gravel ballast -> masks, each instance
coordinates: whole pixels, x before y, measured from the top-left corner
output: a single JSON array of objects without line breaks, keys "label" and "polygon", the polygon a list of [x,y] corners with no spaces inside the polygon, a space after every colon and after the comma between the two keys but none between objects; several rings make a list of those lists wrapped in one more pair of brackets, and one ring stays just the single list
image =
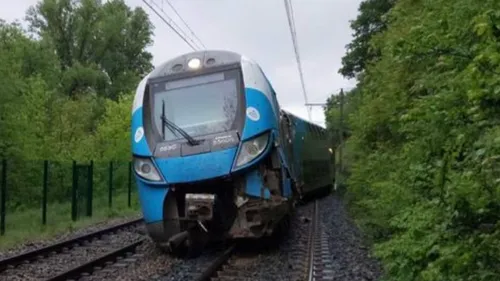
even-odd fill
[{"label": "gravel ballast", "polygon": [[245,245],[244,249],[237,251],[226,266],[223,271],[219,272],[219,276],[235,276],[249,278],[256,281],[273,280],[280,281],[299,280],[304,277],[306,266],[304,262],[307,251],[307,244],[311,222],[313,208],[314,204],[311,203],[304,206],[299,207],[290,221],[290,227],[287,235],[279,240],[259,245],[253,245],[253,243]]},{"label": "gravel ballast", "polygon": [[68,231],[62,232],[51,237],[46,239],[42,239],[32,240],[15,246],[7,250],[0,251],[0,259],[6,258],[37,249],[50,245],[63,241],[71,239],[81,235],[88,234],[100,230],[124,223],[131,220],[140,218],[142,215],[138,213],[137,215],[120,218],[111,219],[94,224],[74,231]]},{"label": "gravel ballast", "polygon": [[108,266],[103,270],[98,271],[91,275],[85,278],[85,281],[96,281],[100,280],[113,281],[118,281],[149,280],[152,278],[158,278],[170,271],[173,263],[179,263],[179,261],[166,254],[158,249],[152,240],[148,238],[144,243],[137,248],[136,253],[129,258],[135,261],[120,265],[114,265]]},{"label": "gravel ballast", "polygon": [[109,234],[102,237],[67,250],[60,253],[56,253],[47,257],[44,257],[26,264],[20,265],[14,268],[3,271],[0,278],[0,281],[7,280],[11,281],[18,280],[44,280],[62,273],[62,272],[81,265],[109,252],[119,249],[143,237],[143,235],[139,234],[135,229],[131,231],[124,230],[114,234]]},{"label": "gravel ballast", "polygon": [[[308,248],[308,241],[314,203],[311,202],[298,208],[291,220],[290,229],[279,245],[267,248],[261,245],[249,244],[237,247],[235,253],[224,267],[225,271],[219,271],[219,276],[238,275],[258,281],[271,280],[283,281],[288,280],[301,280],[306,277],[308,265],[305,260]],[[319,199],[319,214],[320,222],[318,230],[322,232],[328,242],[329,250],[331,256],[333,272],[333,280],[340,281],[346,280],[358,281],[379,280],[381,273],[379,265],[375,259],[370,257],[368,249],[363,243],[361,234],[349,219],[342,200],[334,195]],[[153,281],[192,280],[208,266],[212,260],[222,254],[222,249],[209,249],[199,258],[191,260],[182,260],[173,258],[156,249],[153,243],[149,241],[138,252],[143,256],[138,262],[131,264],[126,268],[112,273],[99,274],[89,280],[146,280]]]},{"label": "gravel ballast", "polygon": [[159,276],[155,275],[147,280],[154,281],[186,281],[195,280],[211,263],[213,261],[221,255],[223,254],[226,247],[222,246],[212,247],[209,246],[198,258],[184,260],[178,259],[173,260],[171,265],[171,269],[166,274]]},{"label": "gravel ballast", "polygon": [[[320,199],[318,203],[319,216],[319,223],[317,231],[321,233],[327,242],[332,264],[327,266],[333,270],[333,274],[329,274],[330,280],[341,281],[358,281],[379,280],[381,273],[379,262],[370,256],[369,249],[363,244],[362,235],[349,218],[342,200],[336,194]],[[262,250],[251,257],[242,259],[236,255],[233,259],[234,265],[230,263],[230,268],[239,276],[245,276],[257,281],[272,280],[303,280],[308,269],[308,265],[305,260],[308,249],[307,243],[310,229],[314,203],[312,202],[298,208],[292,220],[289,235],[283,241],[276,250]]]},{"label": "gravel ballast", "polygon": [[[262,246],[254,247],[249,244],[237,247],[233,256],[224,268],[234,269],[252,280],[298,280],[305,277],[307,272],[307,264],[305,259],[308,249],[308,241],[314,203],[311,202],[303,206],[298,207],[291,219],[289,231],[279,244],[268,249]],[[332,195],[319,200],[319,228],[328,243],[328,249],[331,256],[334,281],[358,281],[379,280],[381,273],[380,267],[376,259],[370,257],[369,250],[363,243],[362,235],[348,217],[344,204],[338,196]],[[107,266],[91,275],[83,278],[82,281],[97,280],[146,280],[150,281],[193,280],[193,277],[205,270],[212,260],[221,255],[225,247],[209,247],[200,258],[188,260],[176,259],[158,249],[149,238],[137,248],[136,253],[115,264]],[[144,233],[142,224],[138,229],[128,232],[123,232],[105,238],[95,247],[89,245],[70,250],[66,253],[50,257],[3,272],[0,281],[7,280],[41,280],[54,274],[106,252],[129,243],[141,237],[140,233]],[[97,230],[109,226],[109,225],[93,226],[92,230],[87,229],[64,236],[59,236],[60,240]],[[45,263],[42,269],[37,269],[41,263]],[[119,221],[115,220],[114,224],[118,224],[126,220]],[[15,271],[18,275],[13,278]],[[41,279],[33,278],[35,275]]]},{"label": "gravel ballast", "polygon": [[[313,207],[313,203],[299,208],[291,220],[291,225],[290,230],[287,236],[283,238],[280,244],[273,247],[264,246],[261,242],[256,242],[244,244],[238,244],[234,255],[224,267],[238,271],[246,277],[252,280],[274,280],[278,281],[285,280],[295,280],[298,276],[298,272],[305,272],[303,261],[304,249],[307,248],[307,240],[309,232],[310,223]],[[224,247],[221,248],[217,247],[204,252],[202,256],[196,259],[186,260],[171,259],[164,268],[170,268],[167,273],[162,276],[157,276],[159,269],[152,267],[146,270],[141,271],[142,275],[130,275],[125,278],[121,277],[113,280],[147,280],[154,281],[193,280],[201,274],[210,264],[214,260],[224,252]],[[219,274],[225,275],[229,271],[224,271]],[[145,279],[145,275],[149,275],[150,279]]]},{"label": "gravel ballast", "polygon": [[343,201],[336,195],[332,195],[319,200],[319,214],[321,226],[328,237],[329,246],[333,263],[334,281],[359,281],[378,280],[381,276],[381,269],[380,265],[376,259],[370,256],[369,249],[364,245],[361,232],[357,228],[350,220]]}]

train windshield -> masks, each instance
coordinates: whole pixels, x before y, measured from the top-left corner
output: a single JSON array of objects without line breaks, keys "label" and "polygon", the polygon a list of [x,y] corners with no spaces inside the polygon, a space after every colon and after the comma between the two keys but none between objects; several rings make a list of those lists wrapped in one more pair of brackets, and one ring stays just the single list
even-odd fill
[{"label": "train windshield", "polygon": [[217,133],[230,130],[235,122],[238,105],[238,83],[237,76],[232,73],[217,73],[184,79],[152,84],[154,115],[154,122],[158,131],[163,135],[163,139],[167,141],[182,138],[178,131],[170,131],[167,127],[163,128],[162,116],[172,122],[193,137]]}]

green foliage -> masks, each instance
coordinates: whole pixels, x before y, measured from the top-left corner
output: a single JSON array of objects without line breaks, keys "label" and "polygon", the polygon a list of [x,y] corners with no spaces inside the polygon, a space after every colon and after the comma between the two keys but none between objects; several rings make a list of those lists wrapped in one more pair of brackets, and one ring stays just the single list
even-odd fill
[{"label": "green foliage", "polygon": [[29,10],[26,17],[29,32],[24,30],[19,23],[7,23],[0,20],[0,82],[2,89],[0,96],[0,159],[8,159],[8,204],[9,212],[40,206],[43,166],[43,160],[50,160],[49,201],[65,202],[69,199],[72,173],[71,160],[86,164],[91,160],[95,160],[95,194],[107,194],[109,161],[114,161],[114,186],[125,186],[128,182],[128,162],[130,158],[130,122],[133,95],[136,85],[144,74],[152,70],[151,55],[145,49],[152,41],[152,27],[146,13],[140,7],[132,10],[121,0],[104,1],[84,0],[41,0]]},{"label": "green foliage", "polygon": [[139,82],[140,77],[152,70],[152,55],[144,49],[152,42],[152,26],[145,11],[139,8],[132,10],[121,0],[114,0],[105,2],[90,0],[44,0],[29,9],[26,18],[30,26],[30,31],[40,37],[54,48],[59,60],[59,66],[62,72],[61,90],[70,97],[82,92],[87,92],[91,89],[101,95],[116,100],[120,94],[128,91]]},{"label": "green foliage", "polygon": [[[500,261],[500,79],[500,1],[490,0],[477,2],[464,0],[448,1],[421,1],[399,0],[386,16],[387,28],[372,35],[368,44],[380,52],[376,60],[369,58],[365,61],[365,69],[358,82],[358,101],[348,115],[348,125],[351,135],[347,143],[351,158],[348,198],[357,221],[373,240],[375,252],[385,265],[386,273],[385,280],[498,280],[500,276],[498,265]],[[333,109],[328,114],[336,114]]]},{"label": "green foliage", "polygon": [[375,48],[369,44],[372,36],[386,29],[387,25],[385,15],[393,6],[396,0],[367,0],[362,2],[359,8],[359,14],[356,20],[351,21],[351,27],[354,32],[354,40],[347,45],[348,50],[346,55],[342,59],[342,67],[338,72],[349,78],[353,78],[364,71],[368,63],[380,56],[380,52],[378,48]]},{"label": "green foliage", "polygon": [[125,160],[130,151],[129,136],[130,110],[135,87],[142,75],[151,70],[151,55],[144,50],[151,42],[152,28],[146,13],[140,8],[132,10],[120,0],[105,1],[42,0],[26,12],[32,38],[17,24],[10,24],[0,21],[0,82],[3,86],[0,102],[0,157],[14,157],[22,159],[46,159],[58,161],[73,159],[78,161],[99,160]]},{"label": "green foliage", "polygon": [[131,148],[130,136],[131,110],[131,105],[133,101],[133,95],[125,95],[120,97],[118,102],[107,100],[106,107],[106,112],[98,125],[96,137],[93,146],[101,148],[99,154],[95,156],[100,159],[105,159],[110,160],[114,159],[119,160],[124,160],[129,159]]},{"label": "green foliage", "polygon": [[42,239],[48,239],[66,232],[71,232],[104,222],[108,222],[113,218],[139,217],[140,213],[138,210],[140,209],[137,193],[134,192],[131,197],[131,208],[128,207],[128,193],[114,193],[112,209],[108,207],[107,196],[95,197],[92,217],[88,217],[82,216],[75,222],[71,220],[71,203],[67,201],[60,203],[52,203],[48,205],[47,212],[47,225],[41,225],[41,213],[39,209],[35,209],[19,210],[14,213],[8,212],[6,218],[6,235],[1,237],[0,242],[0,251],[6,251],[18,244],[25,244],[38,242]]}]

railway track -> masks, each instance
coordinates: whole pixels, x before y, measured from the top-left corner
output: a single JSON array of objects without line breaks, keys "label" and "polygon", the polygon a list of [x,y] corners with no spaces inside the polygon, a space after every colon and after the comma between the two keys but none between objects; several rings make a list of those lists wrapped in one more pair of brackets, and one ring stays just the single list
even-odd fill
[{"label": "railway track", "polygon": [[331,267],[332,262],[328,246],[327,237],[321,227],[319,217],[318,202],[316,200],[309,219],[304,217],[304,220],[309,222],[309,227],[308,234],[302,236],[292,248],[289,254],[289,264],[290,268],[293,273],[288,276],[281,276],[280,271],[264,270],[268,266],[265,254],[257,253],[250,253],[240,252],[234,245],[229,248],[211,263],[207,265],[205,270],[201,274],[197,274],[193,280],[200,281],[240,281],[277,280],[316,281],[333,280],[333,270]]},{"label": "railway track", "polygon": [[[108,266],[119,260],[123,260],[126,262],[136,261],[132,258],[130,258],[133,254],[138,246],[143,243],[146,239],[143,238],[135,242],[129,244],[114,251],[109,252],[79,266],[75,267],[63,272],[56,276],[46,279],[46,281],[62,281],[77,280],[81,277],[87,276],[94,272],[94,271],[103,269],[106,266]],[[128,260],[125,258],[129,258]]]},{"label": "railway track", "polygon": [[[102,247],[102,242],[106,243],[108,241],[100,241],[111,235],[117,235],[121,232],[138,226],[143,221],[142,218],[133,220],[104,229],[70,239],[44,247],[0,260],[0,271],[1,275],[16,274],[9,271],[16,271],[18,268],[22,270],[22,266],[48,266],[45,262],[58,255],[69,254],[73,251],[79,248],[92,247],[94,243],[96,247]],[[110,251],[103,253],[83,262],[81,262],[77,265],[56,273],[49,277],[43,277],[46,281],[76,280],[80,277],[89,275],[93,272],[124,258],[131,257],[135,251],[136,247],[144,242],[145,238],[140,238],[130,243],[125,243],[116,247],[112,246]],[[61,267],[65,265],[58,264],[57,266]]]},{"label": "railway track", "polygon": [[318,201],[315,201],[314,212],[314,218],[313,218],[310,236],[309,253],[308,277],[307,278],[308,281],[320,281],[333,280],[334,278],[332,265],[333,263],[330,252],[326,234],[325,234],[320,222],[319,215],[318,205]]}]

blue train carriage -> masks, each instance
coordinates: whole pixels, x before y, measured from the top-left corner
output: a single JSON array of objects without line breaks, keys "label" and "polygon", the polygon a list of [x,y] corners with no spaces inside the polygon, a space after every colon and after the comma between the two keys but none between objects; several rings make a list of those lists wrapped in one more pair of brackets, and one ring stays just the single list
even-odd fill
[{"label": "blue train carriage", "polygon": [[[301,168],[294,162],[303,156],[300,145],[295,145],[293,123],[279,107],[275,92],[259,66],[254,62],[236,53],[224,51],[200,51],[186,54],[172,59],[162,64],[146,76],[138,86],[133,106],[132,121],[132,147],[135,175],[138,187],[141,206],[148,233],[159,247],[177,255],[197,255],[208,241],[229,238],[258,238],[271,235],[275,229],[284,225],[301,191],[299,186],[297,173]],[[297,118],[295,126],[300,135],[306,128]],[[304,139],[308,143],[307,132]]]}]

